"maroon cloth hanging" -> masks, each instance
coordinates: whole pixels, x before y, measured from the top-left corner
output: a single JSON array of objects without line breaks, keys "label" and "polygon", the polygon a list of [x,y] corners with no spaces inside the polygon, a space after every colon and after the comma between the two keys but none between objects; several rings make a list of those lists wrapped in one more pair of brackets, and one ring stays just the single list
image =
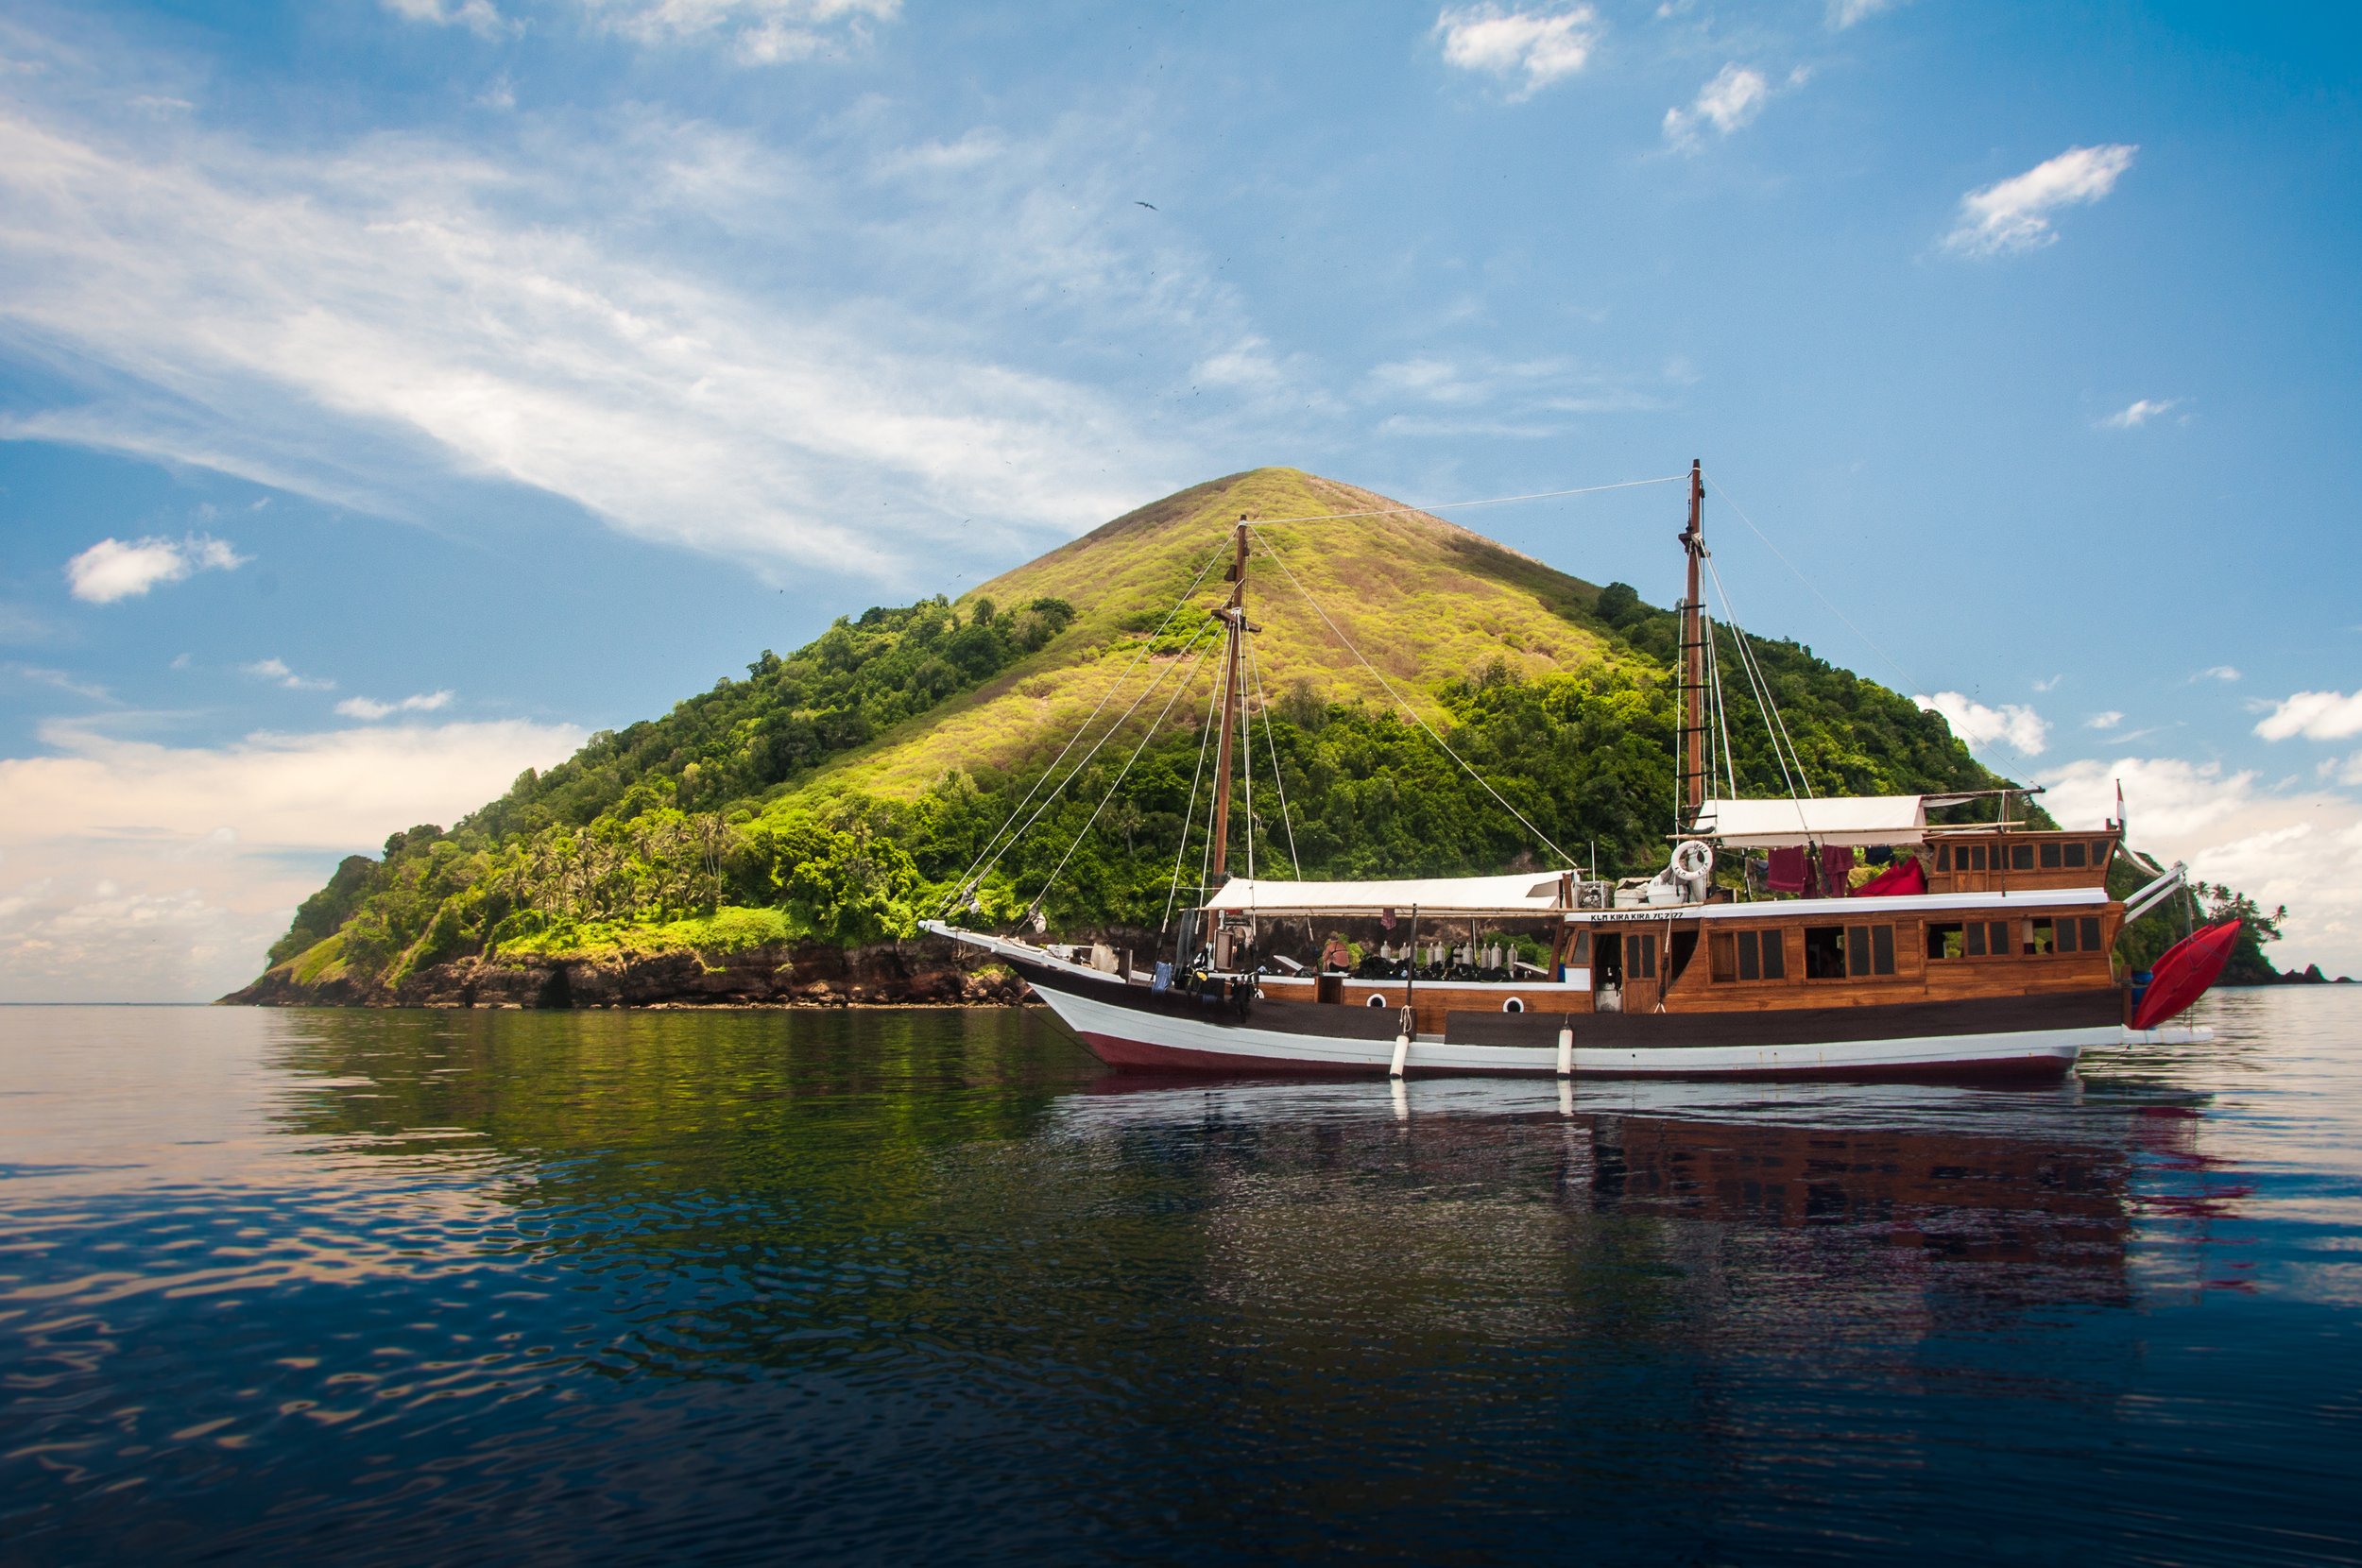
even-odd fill
[{"label": "maroon cloth hanging", "polygon": [[1800,893],[1806,891],[1807,863],[1805,846],[1800,845],[1772,847],[1768,852],[1766,883],[1768,890],[1772,892]]},{"label": "maroon cloth hanging", "polygon": [[1822,883],[1824,896],[1844,897],[1849,895],[1850,874],[1856,863],[1856,849],[1849,845],[1823,845],[1821,854]]}]

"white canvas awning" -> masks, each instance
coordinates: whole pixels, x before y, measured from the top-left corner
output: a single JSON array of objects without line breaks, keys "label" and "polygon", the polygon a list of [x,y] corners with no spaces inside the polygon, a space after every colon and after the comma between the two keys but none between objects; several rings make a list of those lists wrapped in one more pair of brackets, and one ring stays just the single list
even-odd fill
[{"label": "white canvas awning", "polygon": [[1422,916],[1553,914],[1568,907],[1561,891],[1572,872],[1540,871],[1511,876],[1367,881],[1285,881],[1234,878],[1208,903],[1213,910],[1272,915],[1376,916],[1390,911],[1407,920],[1414,907]]},{"label": "white canvas awning", "polygon": [[1807,800],[1709,800],[1700,809],[1695,835],[1733,848],[1771,847],[1812,843],[1858,846],[1916,844],[1926,837],[1928,797],[1916,794],[1869,797],[1830,797]]}]

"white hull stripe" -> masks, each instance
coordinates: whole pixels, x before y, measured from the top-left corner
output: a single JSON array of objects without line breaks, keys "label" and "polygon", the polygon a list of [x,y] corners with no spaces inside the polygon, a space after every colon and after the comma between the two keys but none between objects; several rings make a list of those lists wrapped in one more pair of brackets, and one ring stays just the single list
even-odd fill
[{"label": "white hull stripe", "polygon": [[[1583,1047],[1578,1025],[1572,1065],[1576,1074],[1695,1076],[1923,1068],[2049,1059],[2070,1065],[2084,1048],[2118,1043],[2124,1036],[2120,1026],[2093,1027],[1827,1043],[1616,1048]],[[1118,1006],[1052,988],[1035,987],[1066,1025],[1077,1032],[1245,1063],[1287,1062],[1309,1070],[1390,1070],[1396,1041],[1332,1038],[1241,1026],[1220,1026],[1184,1015]],[[1515,1047],[1463,1045],[1422,1038],[1409,1046],[1407,1066],[1432,1071],[1556,1073],[1559,1065],[1556,1046]]]}]

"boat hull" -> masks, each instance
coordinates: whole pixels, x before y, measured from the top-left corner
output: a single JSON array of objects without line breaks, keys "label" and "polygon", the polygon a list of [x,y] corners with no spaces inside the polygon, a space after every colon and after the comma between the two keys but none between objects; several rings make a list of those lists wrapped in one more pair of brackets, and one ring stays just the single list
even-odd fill
[{"label": "boat hull", "polygon": [[[1683,1017],[1667,1016],[1661,1045],[1584,1046],[1579,1025],[1568,1066],[1576,1075],[1639,1078],[1880,1079],[2057,1079],[2072,1069],[2082,1049],[2120,1039],[2120,1024],[1844,1040],[1715,1045],[1681,1043]],[[1099,998],[1075,988],[1035,980],[1034,990],[1101,1061],[1121,1069],[1234,1074],[1385,1074],[1393,1071],[1395,1040],[1329,1037],[1180,1013],[1149,1011]],[[1422,1037],[1404,1052],[1406,1075],[1476,1074],[1549,1076],[1561,1070],[1557,1047],[1470,1044]]]}]

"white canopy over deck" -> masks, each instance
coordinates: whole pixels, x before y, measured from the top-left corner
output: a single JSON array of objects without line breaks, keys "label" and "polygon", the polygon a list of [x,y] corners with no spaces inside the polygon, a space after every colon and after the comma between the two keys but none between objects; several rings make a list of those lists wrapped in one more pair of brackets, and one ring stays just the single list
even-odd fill
[{"label": "white canopy over deck", "polygon": [[1921,843],[1927,835],[1926,810],[1960,803],[1976,795],[1910,795],[1784,799],[1706,800],[1696,817],[1695,836],[1736,848],[1772,847],[1810,843],[1840,846],[1908,845]]},{"label": "white canopy over deck", "polygon": [[1576,873],[1570,870],[1474,878],[1355,881],[1287,881],[1235,878],[1217,892],[1207,907],[1218,912],[1275,915],[1378,916],[1389,912],[1407,919],[1414,908],[1422,917],[1554,915],[1571,907],[1567,891]]}]

